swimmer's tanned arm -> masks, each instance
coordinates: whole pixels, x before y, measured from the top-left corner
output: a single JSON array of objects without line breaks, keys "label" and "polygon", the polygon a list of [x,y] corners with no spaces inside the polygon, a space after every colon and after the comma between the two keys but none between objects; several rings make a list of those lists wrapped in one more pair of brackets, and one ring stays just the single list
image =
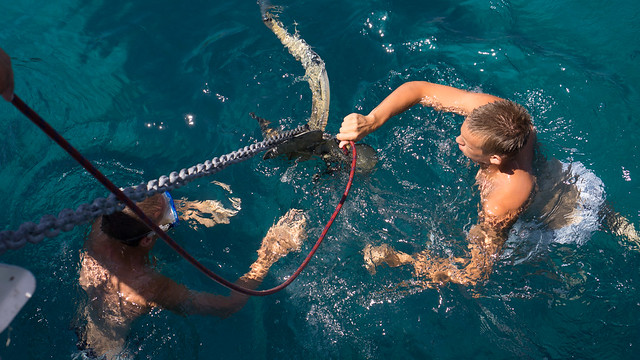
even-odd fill
[{"label": "swimmer's tanned arm", "polygon": [[[210,315],[222,318],[226,318],[242,309],[248,300],[250,296],[233,291],[227,296],[192,290],[181,284],[180,284],[169,278],[158,274],[154,287],[158,290],[152,300],[153,304],[185,315],[190,314]],[[251,270],[236,281],[235,284],[248,289],[254,289],[258,287],[267,275],[268,270],[275,261],[267,259],[263,257],[259,257],[257,261],[251,265]]]},{"label": "swimmer's tanned arm", "polygon": [[[151,302],[162,307],[184,314],[196,314],[211,315],[225,318],[240,310],[248,300],[249,296],[233,291],[227,296],[219,295],[192,290],[183,285],[177,283],[168,277],[158,274],[155,281],[157,281],[155,295]],[[270,228],[263,240],[258,252],[258,258],[250,267],[250,271],[237,280],[236,284],[249,289],[255,289],[262,283],[272,265],[288,253],[299,249],[306,235],[306,218],[301,210],[292,209]]]},{"label": "swimmer's tanned arm", "polygon": [[476,108],[491,102],[503,100],[492,95],[480,93],[475,93],[447,86],[421,81],[403,83],[366,116],[355,113],[350,114],[344,118],[337,138],[340,142],[340,147],[345,146],[350,141],[357,142],[370,133],[376,130],[392,117],[401,113],[421,102],[438,110],[450,111],[464,116],[468,115]]}]

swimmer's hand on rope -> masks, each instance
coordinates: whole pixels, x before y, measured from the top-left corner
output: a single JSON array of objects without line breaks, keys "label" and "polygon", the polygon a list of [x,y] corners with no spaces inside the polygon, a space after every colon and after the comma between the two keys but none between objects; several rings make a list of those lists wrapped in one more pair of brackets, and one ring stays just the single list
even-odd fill
[{"label": "swimmer's hand on rope", "polygon": [[379,121],[374,115],[372,111],[369,115],[365,115],[354,113],[347,115],[344,119],[340,129],[340,133],[335,136],[340,141],[339,146],[341,148],[349,144],[349,141],[357,142],[364,138],[365,136],[379,128],[384,122]]}]

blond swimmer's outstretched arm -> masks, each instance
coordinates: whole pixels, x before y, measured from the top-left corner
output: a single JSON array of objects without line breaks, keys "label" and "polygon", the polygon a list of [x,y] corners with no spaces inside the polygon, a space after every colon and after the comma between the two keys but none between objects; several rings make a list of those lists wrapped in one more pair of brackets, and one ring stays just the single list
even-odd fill
[{"label": "blond swimmer's outstretched arm", "polygon": [[344,119],[337,137],[341,148],[350,141],[359,141],[367,135],[380,127],[391,118],[407,110],[418,103],[432,107],[437,110],[452,112],[465,116],[469,114],[476,108],[491,102],[502,100],[492,95],[467,91],[448,86],[431,83],[424,81],[414,81],[402,84],[388,96],[375,108],[367,115],[355,113],[347,115]]}]

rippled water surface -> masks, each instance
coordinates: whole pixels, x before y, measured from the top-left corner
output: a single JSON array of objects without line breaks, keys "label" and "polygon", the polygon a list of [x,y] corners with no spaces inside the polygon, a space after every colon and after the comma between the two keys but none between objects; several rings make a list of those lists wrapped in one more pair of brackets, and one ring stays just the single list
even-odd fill
[{"label": "rippled water surface", "polygon": [[[611,232],[601,219],[600,210],[607,205],[638,227],[640,220],[638,123],[640,6],[637,2],[472,0],[468,1],[313,1],[281,2],[280,18],[290,31],[297,30],[325,62],[331,86],[331,104],[327,132],[337,134],[342,118],[353,110],[366,113],[403,81],[424,80],[490,93],[519,102],[533,114],[544,159],[538,162],[539,186],[550,190],[570,185],[579,190],[574,225],[549,226],[544,220],[562,207],[527,212],[515,226],[490,280],[475,290],[451,285],[438,290],[423,288],[410,269],[381,267],[373,277],[364,268],[362,249],[368,244],[388,244],[409,254],[429,247],[443,254],[461,254],[466,246],[465,233],[477,220],[478,192],[473,186],[476,169],[458,150],[454,143],[462,118],[417,107],[401,115],[364,140],[378,151],[379,161],[373,173],[357,175],[347,202],[311,264],[289,288],[273,296],[251,299],[242,311],[227,319],[180,315],[158,310],[134,323],[127,347],[136,359],[301,359],[486,359],[637,359],[640,355],[639,245]],[[287,130],[306,122],[311,108],[310,92],[302,68],[263,24],[255,1],[206,2],[62,0],[20,0],[0,2],[0,44],[13,58],[17,93],[119,186],[132,185],[209,159],[263,139],[251,111]],[[293,253],[275,265],[262,287],[272,287],[287,278],[304,258],[336,205],[347,181],[346,170],[325,174],[322,161],[262,160],[260,156],[174,191],[174,197],[218,200],[230,208],[233,198],[241,199],[241,210],[228,223],[211,228],[180,226],[171,234],[195,256],[227,278],[235,279],[247,270],[268,227],[291,207],[304,209],[309,216],[310,236],[301,253]],[[79,356],[71,321],[82,296],[77,284],[80,251],[87,225],[0,256],[0,261],[29,268],[39,281],[36,293],[7,330],[0,334],[0,356],[4,359],[67,359]],[[106,195],[106,191],[9,104],[1,103],[0,116],[5,139],[0,143],[0,192],[2,229],[16,229],[20,224]],[[224,293],[224,289],[201,275],[165,245],[159,243],[154,251],[160,271],[198,290]],[[230,185],[230,194],[213,180]]]}]

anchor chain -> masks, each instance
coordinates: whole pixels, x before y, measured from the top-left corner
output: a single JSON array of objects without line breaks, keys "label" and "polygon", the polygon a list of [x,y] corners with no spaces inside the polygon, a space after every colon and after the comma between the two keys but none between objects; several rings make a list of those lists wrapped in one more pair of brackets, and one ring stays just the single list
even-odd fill
[{"label": "anchor chain", "polygon": [[[151,196],[181,187],[196,179],[213,174],[225,168],[229,165],[246,160],[265,150],[272,148],[293,137],[308,131],[308,125],[304,124],[292,130],[288,130],[257,143],[249,145],[232,152],[171,173],[138,185],[125,188],[123,192],[135,202],[139,202]],[[64,209],[56,216],[50,214],[42,216],[37,224],[33,222],[26,222],[20,225],[18,230],[9,230],[0,232],[0,255],[7,250],[19,249],[28,243],[39,243],[45,238],[50,238],[59,235],[61,231],[67,232],[72,230],[75,226],[83,224],[101,215],[107,215],[117,211],[121,211],[125,207],[113,193],[105,198],[96,198],[93,202],[80,205],[75,211],[71,209]]]}]

